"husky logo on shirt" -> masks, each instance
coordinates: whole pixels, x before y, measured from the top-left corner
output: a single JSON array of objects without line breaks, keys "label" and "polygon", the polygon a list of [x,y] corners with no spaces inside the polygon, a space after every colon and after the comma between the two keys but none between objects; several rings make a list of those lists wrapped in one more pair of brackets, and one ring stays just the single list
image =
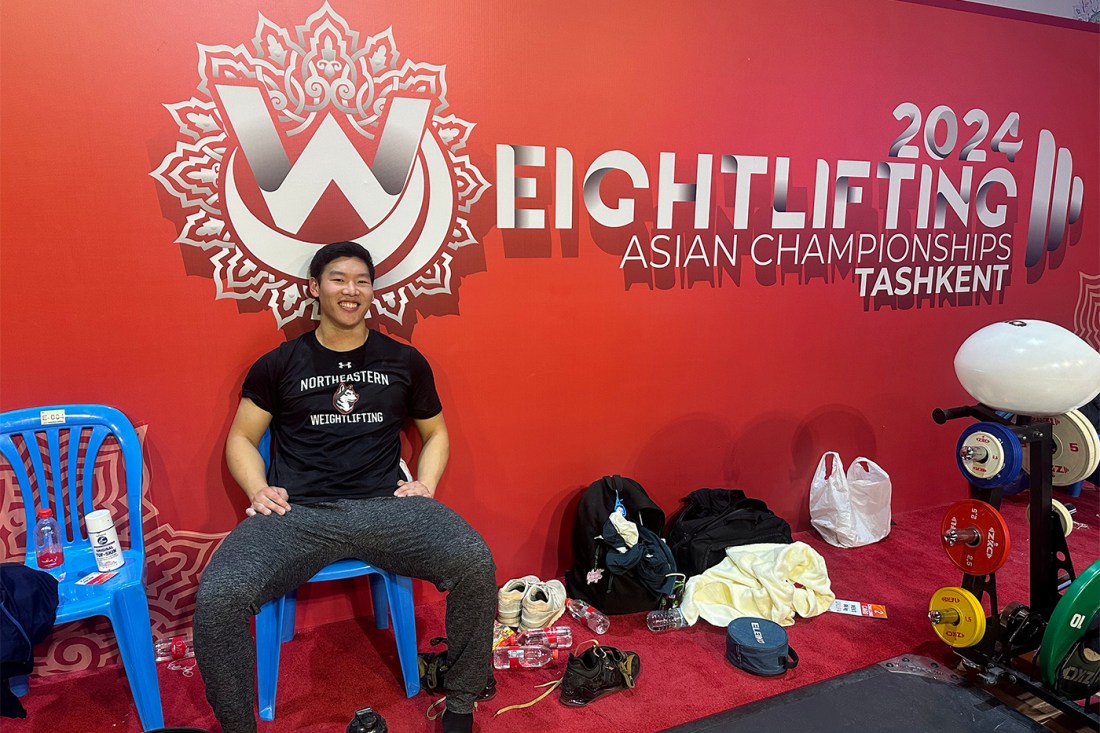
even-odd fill
[{"label": "husky logo on shirt", "polygon": [[351,384],[341,382],[334,394],[333,399],[333,406],[340,412],[344,414],[348,414],[352,411],[360,396]]}]

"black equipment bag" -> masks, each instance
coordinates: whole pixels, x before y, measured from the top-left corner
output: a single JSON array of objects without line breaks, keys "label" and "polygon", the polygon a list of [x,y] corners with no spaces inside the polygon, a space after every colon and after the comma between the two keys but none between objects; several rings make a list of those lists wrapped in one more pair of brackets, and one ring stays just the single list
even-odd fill
[{"label": "black equipment bag", "polygon": [[601,478],[585,489],[577,509],[573,534],[573,566],[565,573],[565,582],[570,598],[582,600],[609,615],[634,613],[656,609],[663,597],[661,593],[651,590],[638,579],[635,570],[618,576],[609,572],[605,559],[610,546],[600,538],[618,499],[625,509],[627,519],[660,535],[664,526],[665,514],[650,498],[640,484],[631,479],[615,475]]},{"label": "black equipment bag", "polygon": [[29,674],[34,664],[33,647],[48,636],[54,625],[59,604],[58,581],[49,573],[17,563],[0,563],[0,716],[26,718],[26,711],[10,688],[10,678]]},{"label": "black equipment bag", "polygon": [[792,537],[789,523],[771,512],[764,501],[747,497],[742,490],[701,488],[685,497],[686,506],[669,521],[667,540],[679,571],[689,577],[699,574],[725,559],[727,547],[760,543],[792,543]]}]

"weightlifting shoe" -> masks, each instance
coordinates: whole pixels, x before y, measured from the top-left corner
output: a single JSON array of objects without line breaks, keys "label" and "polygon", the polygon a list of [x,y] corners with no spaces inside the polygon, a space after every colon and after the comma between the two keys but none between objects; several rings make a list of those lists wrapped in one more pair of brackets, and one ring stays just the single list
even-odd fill
[{"label": "weightlifting shoe", "polygon": [[521,619],[523,600],[532,584],[541,582],[537,576],[529,575],[507,581],[498,592],[498,622],[505,626],[515,627],[519,625]]},{"label": "weightlifting shoe", "polygon": [[548,628],[563,615],[565,608],[566,590],[563,584],[556,579],[543,582],[536,582],[529,585],[521,605],[521,615],[519,629],[523,631],[541,628]]},{"label": "weightlifting shoe", "polygon": [[579,655],[570,655],[560,689],[560,700],[564,705],[578,707],[584,706],[608,694],[634,687],[635,681],[640,673],[640,658],[635,652],[625,652],[610,646],[597,646],[587,649]]}]

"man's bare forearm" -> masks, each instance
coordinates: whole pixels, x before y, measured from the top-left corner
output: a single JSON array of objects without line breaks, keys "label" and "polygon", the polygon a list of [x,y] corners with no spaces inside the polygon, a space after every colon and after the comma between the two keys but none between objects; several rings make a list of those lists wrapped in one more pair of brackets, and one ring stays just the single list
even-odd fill
[{"label": "man's bare forearm", "polygon": [[449,437],[444,430],[428,437],[423,443],[419,457],[416,478],[434,491],[442,477],[449,458]]},{"label": "man's bare forearm", "polygon": [[227,464],[231,474],[250,499],[257,493],[267,486],[266,474],[263,459],[257,448],[246,436],[232,434],[227,438],[226,449]]}]

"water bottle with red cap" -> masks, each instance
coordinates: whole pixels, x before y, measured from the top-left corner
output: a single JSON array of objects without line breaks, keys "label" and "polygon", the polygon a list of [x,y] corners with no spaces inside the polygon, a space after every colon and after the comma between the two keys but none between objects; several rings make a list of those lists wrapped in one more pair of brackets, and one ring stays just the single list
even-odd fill
[{"label": "water bottle with red cap", "polygon": [[515,637],[515,646],[543,646],[553,649],[572,648],[572,630],[569,626],[560,625],[555,627],[532,629],[522,631]]},{"label": "water bottle with red cap", "polygon": [[65,578],[64,563],[64,553],[59,525],[51,508],[46,507],[38,510],[36,514],[37,519],[34,536],[36,559],[38,567],[50,573],[60,581]]},{"label": "water bottle with red cap", "polygon": [[167,661],[177,661],[193,657],[194,651],[192,635],[186,632],[167,638],[154,640],[154,649],[156,662]]}]

